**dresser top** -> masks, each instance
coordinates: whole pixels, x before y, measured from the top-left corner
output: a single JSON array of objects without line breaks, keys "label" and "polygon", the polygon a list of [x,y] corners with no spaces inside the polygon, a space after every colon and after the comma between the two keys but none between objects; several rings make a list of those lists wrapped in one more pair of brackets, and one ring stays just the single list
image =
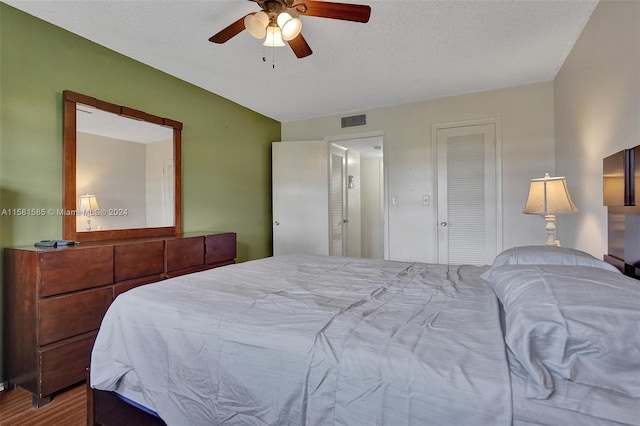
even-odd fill
[{"label": "dresser top", "polygon": [[51,247],[37,247],[33,245],[10,247],[4,248],[11,250],[24,250],[42,252],[79,249],[91,247],[112,246],[146,242],[172,240],[196,237],[204,237],[214,235],[229,234],[233,234],[233,232],[220,231],[194,231],[190,232],[185,232],[174,235],[154,237],[131,238],[99,241],[84,242],[69,246]]}]

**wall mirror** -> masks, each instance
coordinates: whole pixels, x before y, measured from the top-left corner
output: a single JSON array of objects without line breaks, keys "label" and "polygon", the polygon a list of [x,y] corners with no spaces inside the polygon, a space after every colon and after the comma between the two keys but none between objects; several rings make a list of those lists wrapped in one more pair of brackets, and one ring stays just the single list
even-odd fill
[{"label": "wall mirror", "polygon": [[63,114],[64,185],[63,202],[63,239],[82,241],[94,241],[126,238],[168,236],[181,233],[181,137],[182,123],[173,120],[152,115],[139,110],[103,101],[67,90],[62,93],[64,99]]}]

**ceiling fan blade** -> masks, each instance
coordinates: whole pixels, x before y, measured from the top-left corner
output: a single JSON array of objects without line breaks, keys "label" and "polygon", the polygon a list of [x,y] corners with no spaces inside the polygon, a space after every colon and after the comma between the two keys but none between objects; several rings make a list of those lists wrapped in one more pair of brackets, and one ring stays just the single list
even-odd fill
[{"label": "ceiling fan blade", "polygon": [[298,12],[305,16],[312,16],[359,22],[365,23],[369,21],[371,11],[371,7],[367,5],[362,5],[310,0],[302,0],[298,3],[294,3],[292,7]]},{"label": "ceiling fan blade", "polygon": [[306,41],[301,33],[293,39],[288,41],[289,45],[293,51],[297,58],[303,58],[312,54],[312,50]]},{"label": "ceiling fan blade", "polygon": [[[214,35],[208,39],[209,41],[220,44],[224,43],[244,30],[245,28],[244,20],[246,16],[242,17],[230,25]],[[254,13],[248,14],[250,15]]]}]

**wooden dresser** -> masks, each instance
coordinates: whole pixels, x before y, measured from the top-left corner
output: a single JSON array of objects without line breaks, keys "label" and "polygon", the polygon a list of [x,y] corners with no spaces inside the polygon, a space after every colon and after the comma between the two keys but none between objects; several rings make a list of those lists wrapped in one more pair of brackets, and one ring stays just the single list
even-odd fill
[{"label": "wooden dresser", "polygon": [[43,249],[32,247],[8,248],[4,250],[5,298],[5,347],[6,374],[10,386],[18,385],[33,393],[33,405],[38,407],[49,402],[53,393],[85,379],[94,340],[104,314],[117,295],[134,287],[189,273],[234,263],[236,255],[236,233],[203,232],[199,233],[186,233],[169,237],[117,240],[83,244],[67,248]]}]

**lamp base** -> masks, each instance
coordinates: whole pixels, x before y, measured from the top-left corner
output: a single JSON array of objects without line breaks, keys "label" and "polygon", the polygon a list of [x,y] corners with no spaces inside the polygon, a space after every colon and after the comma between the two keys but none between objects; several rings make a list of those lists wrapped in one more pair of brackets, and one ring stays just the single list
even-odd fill
[{"label": "lamp base", "polygon": [[545,220],[547,223],[545,227],[547,234],[547,239],[545,243],[546,246],[553,246],[560,247],[560,241],[556,239],[556,230],[555,219],[556,219],[555,215],[545,215]]}]

